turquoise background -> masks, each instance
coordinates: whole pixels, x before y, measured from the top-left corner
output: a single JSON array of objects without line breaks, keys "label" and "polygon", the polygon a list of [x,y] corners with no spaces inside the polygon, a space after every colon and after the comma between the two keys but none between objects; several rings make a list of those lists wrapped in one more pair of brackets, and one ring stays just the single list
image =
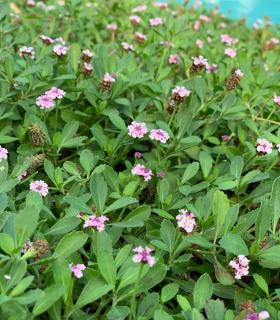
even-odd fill
[{"label": "turquoise background", "polygon": [[219,5],[221,9],[221,12],[230,17],[235,18],[247,17],[248,23],[253,24],[256,20],[264,17],[265,16],[270,16],[273,23],[280,23],[280,0],[203,0],[202,2],[207,5],[211,6],[215,5]]}]

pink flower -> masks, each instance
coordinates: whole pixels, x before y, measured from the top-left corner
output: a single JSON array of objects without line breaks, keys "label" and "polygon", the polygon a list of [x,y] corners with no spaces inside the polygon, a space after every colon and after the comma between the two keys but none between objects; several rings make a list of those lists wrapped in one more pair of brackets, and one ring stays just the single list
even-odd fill
[{"label": "pink flower", "polygon": [[31,182],[30,185],[30,190],[36,192],[40,193],[43,197],[47,196],[48,192],[48,186],[45,182],[41,180],[36,180],[38,181]]},{"label": "pink flower", "polygon": [[82,51],[82,58],[81,56],[82,60],[83,60],[87,62],[89,62],[93,56],[93,54],[90,50],[86,49]]},{"label": "pink flower", "polygon": [[121,44],[124,50],[127,51],[133,51],[134,49],[133,45],[130,44],[126,42],[122,42]]},{"label": "pink flower", "polygon": [[22,180],[27,176],[28,172],[26,170],[24,171],[17,177],[19,181],[20,180],[21,181]]},{"label": "pink flower", "polygon": [[160,171],[157,173],[157,177],[160,178],[164,178],[166,174],[165,173],[164,171]]},{"label": "pink flower", "polygon": [[54,107],[55,103],[54,100],[50,97],[44,94],[45,95],[42,95],[38,97],[37,97],[36,101],[36,105],[40,107],[40,109],[49,109],[53,107]]},{"label": "pink flower", "polygon": [[206,72],[209,73],[216,73],[218,69],[218,65],[216,64],[207,64],[206,67]]},{"label": "pink flower", "polygon": [[49,37],[44,35],[40,35],[40,39],[41,39],[43,43],[47,44],[51,44],[55,42],[54,41],[53,39]]},{"label": "pink flower", "polygon": [[109,83],[114,83],[116,80],[116,76],[112,74],[106,73],[105,74],[103,78],[103,81]]},{"label": "pink flower", "polygon": [[240,78],[241,78],[245,75],[244,74],[240,69],[236,69],[234,73],[236,73],[234,74]]},{"label": "pink flower", "polygon": [[158,26],[163,24],[163,22],[161,18],[157,17],[155,18],[153,18],[149,20],[151,26]]},{"label": "pink flower", "polygon": [[180,59],[178,55],[176,54],[172,54],[170,55],[168,60],[169,64],[173,64],[176,65],[180,63]]},{"label": "pink flower", "polygon": [[55,45],[53,48],[53,52],[58,56],[65,56],[67,54],[68,48],[68,47],[61,45]]},{"label": "pink flower", "polygon": [[224,51],[224,52],[228,57],[232,58],[236,57],[237,54],[235,49],[231,48],[226,48]]},{"label": "pink flower", "polygon": [[131,17],[129,18],[131,23],[134,25],[138,25],[141,21],[141,18],[140,17],[136,15],[131,15],[133,16],[129,16]]},{"label": "pink flower", "polygon": [[66,92],[61,89],[54,87],[51,88],[51,89],[45,92],[45,95],[54,100],[57,99],[61,99],[65,96]]},{"label": "pink flower", "polygon": [[67,44],[66,43],[64,39],[62,38],[64,37],[57,37],[59,38],[55,38],[54,41],[59,43],[63,45]]},{"label": "pink flower", "polygon": [[83,65],[83,70],[84,74],[88,75],[92,72],[93,68],[92,64],[87,62],[84,62]]},{"label": "pink flower", "polygon": [[28,56],[33,60],[35,59],[35,55],[34,48],[32,47],[28,47],[24,46],[20,48],[19,51],[19,55],[20,57],[24,57]]},{"label": "pink flower", "polygon": [[137,164],[131,171],[133,175],[143,176],[145,181],[147,181],[151,180],[152,176],[152,171],[144,166],[145,165]]},{"label": "pink flower", "polygon": [[162,143],[166,143],[169,138],[169,134],[165,131],[161,129],[152,129],[149,136],[150,138],[150,139],[162,142]]},{"label": "pink flower", "polygon": [[136,253],[133,257],[132,259],[134,263],[148,263],[148,265],[152,267],[156,262],[154,257],[151,256],[151,252],[152,252],[155,250],[146,246],[145,248],[141,246],[139,246],[135,248],[132,251]]},{"label": "pink flower", "polygon": [[279,40],[277,38],[273,37],[274,38],[271,38],[269,42],[271,43],[269,44],[275,45],[279,44]]},{"label": "pink flower", "polygon": [[36,4],[37,3],[33,0],[27,0],[26,3],[26,5],[30,7],[34,7]]},{"label": "pink flower", "polygon": [[160,9],[164,10],[168,8],[168,3],[159,2],[155,2],[154,5],[154,7],[160,8]]},{"label": "pink flower", "polygon": [[230,138],[230,135],[223,135],[221,136],[222,140],[226,142],[230,140],[231,136]]},{"label": "pink flower", "polygon": [[200,49],[202,49],[204,44],[202,40],[201,39],[197,39],[196,42],[196,46]]},{"label": "pink flower", "polygon": [[134,157],[137,159],[141,159],[143,155],[142,153],[137,151],[137,152],[134,153]]},{"label": "pink flower", "polygon": [[201,22],[205,22],[206,23],[211,21],[211,20],[208,16],[202,15],[201,15],[200,14],[199,19]]},{"label": "pink flower", "polygon": [[257,144],[256,149],[258,153],[263,154],[270,154],[272,151],[273,145],[268,140],[260,138],[261,139],[257,139]]},{"label": "pink flower", "polygon": [[270,316],[268,312],[269,311],[261,311],[259,314],[259,320],[264,320],[269,318]]},{"label": "pink flower", "polygon": [[189,96],[191,92],[186,88],[183,86],[176,86],[172,91],[172,95],[177,96],[181,97],[179,98],[184,98]]},{"label": "pink flower", "polygon": [[132,9],[133,14],[134,13],[143,12],[147,10],[147,5],[143,4],[141,5],[140,5]]},{"label": "pink flower", "polygon": [[160,41],[160,44],[166,47],[174,47],[174,43],[171,43],[173,42],[162,40],[164,41]]},{"label": "pink flower", "polygon": [[187,233],[192,233],[194,230],[196,226],[196,224],[195,215],[191,212],[186,211],[188,210],[182,209],[178,211],[180,212],[180,214],[176,216],[177,223],[178,227],[182,229]]},{"label": "pink flower", "polygon": [[83,277],[83,272],[86,268],[87,267],[83,264],[71,264],[73,263],[69,264],[69,269],[70,267],[71,273],[75,276],[73,277],[79,278]]},{"label": "pink flower", "polygon": [[95,215],[91,215],[88,220],[86,220],[83,226],[85,228],[86,228],[90,227],[95,229],[100,232],[104,230],[105,228],[105,222],[109,220],[106,216],[103,215],[98,217]]},{"label": "pink flower", "polygon": [[278,96],[275,94],[273,99],[274,103],[280,106],[280,96]]},{"label": "pink flower", "polygon": [[194,27],[194,30],[198,31],[200,28],[201,23],[198,19],[194,24],[193,29]]},{"label": "pink flower", "polygon": [[143,34],[139,32],[135,32],[134,35],[135,40],[141,43],[142,42],[146,41],[147,39],[146,35]]},{"label": "pink flower", "polygon": [[222,34],[220,37],[221,42],[227,45],[232,45],[237,43],[238,41],[238,39],[234,38],[233,38],[230,36],[226,34]]},{"label": "pink flower", "polygon": [[248,275],[249,273],[249,260],[243,255],[238,255],[237,258],[236,258],[231,261],[230,260],[229,266],[234,270],[236,279],[240,279],[244,276]]},{"label": "pink flower", "polygon": [[0,163],[2,160],[6,160],[8,155],[8,151],[7,149],[0,146]]},{"label": "pink flower", "polygon": [[128,127],[128,135],[134,138],[143,138],[144,136],[148,131],[147,127],[145,122],[139,122],[133,121]]},{"label": "pink flower", "polygon": [[207,59],[200,55],[199,57],[192,57],[193,63],[194,65],[199,66],[197,65],[202,65],[207,66],[208,64],[208,63]]},{"label": "pink flower", "polygon": [[115,23],[111,23],[107,25],[107,29],[110,31],[116,31],[117,29],[117,24]]},{"label": "pink flower", "polygon": [[279,154],[280,154],[280,144],[277,144],[276,147]]}]

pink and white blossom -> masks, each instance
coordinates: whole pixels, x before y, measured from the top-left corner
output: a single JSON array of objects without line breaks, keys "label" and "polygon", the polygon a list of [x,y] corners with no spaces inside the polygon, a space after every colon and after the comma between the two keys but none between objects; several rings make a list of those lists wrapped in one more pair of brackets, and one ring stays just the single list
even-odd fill
[{"label": "pink and white blossom", "polygon": [[244,276],[247,276],[249,273],[249,260],[243,255],[238,255],[237,258],[234,259],[230,261],[229,266],[234,270],[236,279],[240,279]]},{"label": "pink and white blossom", "polygon": [[181,98],[185,98],[189,96],[191,92],[191,91],[186,88],[183,86],[176,86],[172,91],[172,95],[177,96],[179,96]]},{"label": "pink and white blossom", "polygon": [[68,47],[63,45],[57,44],[59,45],[55,45],[53,48],[53,52],[58,56],[64,56],[66,55],[68,51]]},{"label": "pink and white blossom", "polygon": [[132,25],[137,25],[141,22],[141,18],[140,17],[136,15],[133,15],[129,17],[130,21]]},{"label": "pink and white blossom", "polygon": [[143,4],[140,5],[132,9],[133,14],[134,13],[138,13],[143,12],[147,10],[147,5]]},{"label": "pink and white blossom", "polygon": [[204,43],[201,39],[197,39],[196,42],[196,46],[200,49],[202,49],[204,45]]},{"label": "pink and white blossom", "polygon": [[224,52],[228,57],[232,58],[236,57],[237,53],[235,49],[231,48],[226,48],[224,51]]},{"label": "pink and white blossom", "polygon": [[258,153],[263,154],[270,154],[272,152],[273,148],[273,144],[271,143],[267,140],[263,138],[259,138],[258,140],[257,138],[257,144],[256,149]]},{"label": "pink and white blossom", "polygon": [[273,99],[274,103],[280,106],[280,96],[278,96],[275,94]]},{"label": "pink and white blossom", "polygon": [[169,134],[165,131],[161,129],[152,129],[149,135],[150,139],[158,141],[160,141],[160,142],[165,144],[169,138]]},{"label": "pink and white blossom", "polygon": [[53,99],[49,96],[45,94],[43,95],[42,95],[36,98],[36,105],[41,109],[49,109],[54,107],[55,105],[55,103]]},{"label": "pink and white blossom", "polygon": [[83,272],[86,268],[87,267],[83,264],[71,264],[73,263],[69,264],[69,267],[74,277],[78,278],[82,278],[83,276]]},{"label": "pink and white blossom", "polygon": [[8,150],[5,148],[0,146],[0,163],[2,160],[6,160],[8,156]]},{"label": "pink and white blossom", "polygon": [[133,45],[130,44],[126,42],[122,42],[121,44],[124,50],[127,51],[133,51],[134,49]]},{"label": "pink and white blossom", "polygon": [[65,96],[66,92],[61,89],[60,89],[56,87],[52,87],[51,89],[45,92],[45,96],[46,95],[49,97],[54,100],[57,99],[61,99]]},{"label": "pink and white blossom", "polygon": [[198,56],[200,57],[192,57],[193,63],[195,66],[202,65],[207,66],[208,64],[208,60],[201,55]]},{"label": "pink and white blossom", "polygon": [[137,254],[135,254],[132,259],[134,263],[146,263],[150,266],[152,267],[156,262],[155,258],[150,254],[155,250],[153,248],[139,246],[135,248],[134,247],[133,252]]},{"label": "pink and white blossom", "polygon": [[163,24],[163,22],[162,18],[156,17],[157,18],[153,18],[149,20],[149,22],[151,26],[158,26]]},{"label": "pink and white blossom", "polygon": [[105,228],[105,222],[109,220],[106,216],[102,215],[102,216],[91,215],[85,222],[83,226],[83,228],[91,228],[95,229],[100,232],[104,230]]},{"label": "pink and white blossom", "polygon": [[36,192],[40,194],[41,196],[46,197],[48,193],[48,185],[42,180],[36,180],[38,181],[31,182],[30,185],[30,190]]},{"label": "pink and white blossom", "polygon": [[148,131],[147,127],[145,122],[139,122],[133,121],[128,127],[128,135],[134,138],[143,138]]},{"label": "pink and white blossom", "polygon": [[19,49],[19,56],[22,57],[30,57],[33,61],[35,58],[35,52],[33,47],[28,47],[24,46]]},{"label": "pink and white blossom", "polygon": [[143,177],[145,181],[147,181],[151,180],[152,176],[152,171],[141,164],[134,165],[136,166],[132,168],[131,173],[134,175],[141,176]]},{"label": "pink and white blossom", "polygon": [[172,54],[170,55],[168,60],[169,64],[178,65],[180,63],[180,59],[178,55],[176,54]]},{"label": "pink and white blossom", "polygon": [[196,223],[195,216],[192,212],[188,212],[186,209],[183,209],[179,210],[180,214],[176,216],[177,223],[178,227],[182,229],[187,233],[192,233],[194,230],[196,226]]}]

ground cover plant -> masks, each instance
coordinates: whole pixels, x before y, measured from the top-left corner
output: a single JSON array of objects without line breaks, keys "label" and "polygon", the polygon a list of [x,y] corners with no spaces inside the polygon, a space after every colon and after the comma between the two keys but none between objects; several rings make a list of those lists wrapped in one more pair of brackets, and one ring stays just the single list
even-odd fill
[{"label": "ground cover plant", "polygon": [[280,298],[279,279],[280,257],[279,231],[280,201],[279,155],[280,151],[279,27],[271,24],[269,20],[257,21],[251,29],[244,21],[230,21],[216,11],[187,4],[143,2],[131,0],[86,1],[78,0],[48,2],[28,1],[3,1],[0,5],[1,32],[0,67],[1,92],[0,129],[0,319],[37,319],[182,320],[280,319]]}]

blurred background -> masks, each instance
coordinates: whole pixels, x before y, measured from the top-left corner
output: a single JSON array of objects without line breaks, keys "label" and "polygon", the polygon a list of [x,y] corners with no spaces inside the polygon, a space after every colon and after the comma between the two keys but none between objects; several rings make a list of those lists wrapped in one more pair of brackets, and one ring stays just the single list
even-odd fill
[{"label": "blurred background", "polygon": [[208,6],[218,6],[221,8],[221,12],[232,18],[237,18],[246,17],[249,24],[253,24],[259,19],[263,18],[265,16],[270,16],[272,22],[276,23],[280,23],[280,0],[193,0],[193,2],[199,4],[199,2],[207,5]]}]

